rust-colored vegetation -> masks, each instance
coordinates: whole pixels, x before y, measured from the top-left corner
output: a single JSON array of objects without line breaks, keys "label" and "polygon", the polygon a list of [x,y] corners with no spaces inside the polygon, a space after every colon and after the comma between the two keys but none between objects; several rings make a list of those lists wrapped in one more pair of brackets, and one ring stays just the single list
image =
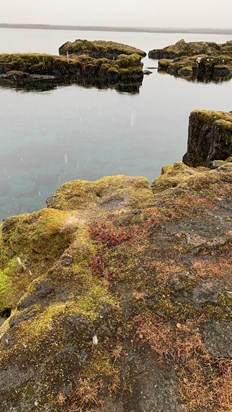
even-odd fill
[{"label": "rust-colored vegetation", "polygon": [[106,223],[98,224],[91,225],[90,230],[90,234],[92,239],[99,241],[105,246],[115,246],[123,242],[130,240],[132,236],[131,232],[125,228],[121,227],[116,227],[113,223],[109,222]]},{"label": "rust-colored vegetation", "polygon": [[156,315],[137,315],[134,320],[136,327],[136,333],[134,343],[136,347],[141,345],[148,344],[157,356],[160,363],[169,363],[174,365],[179,381],[179,386],[180,394],[185,400],[189,410],[195,412],[200,411],[231,412],[232,398],[232,361],[228,359],[217,358],[209,354],[204,344],[196,322],[190,321],[183,323],[171,323]]}]

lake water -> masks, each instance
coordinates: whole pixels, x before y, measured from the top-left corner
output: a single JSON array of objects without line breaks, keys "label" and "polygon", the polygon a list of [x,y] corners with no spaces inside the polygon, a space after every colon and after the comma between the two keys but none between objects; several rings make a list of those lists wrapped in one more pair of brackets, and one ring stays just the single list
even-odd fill
[{"label": "lake water", "polygon": [[[232,81],[215,84],[193,83],[164,74],[159,74],[155,69],[152,75],[146,76],[138,94],[120,93],[113,89],[101,90],[94,88],[86,88],[75,85],[63,87],[47,92],[25,92],[12,89],[0,88],[0,219],[8,216],[37,210],[45,206],[45,201],[61,183],[74,179],[94,180],[105,175],[125,174],[146,176],[151,182],[159,173],[162,166],[181,160],[186,150],[187,139],[188,117],[191,109],[202,108],[227,111],[231,109]],[[100,32],[0,29],[0,52],[41,52],[57,54],[59,46],[69,40],[73,41],[77,38],[112,40],[132,45],[146,51],[172,44],[183,37],[187,41],[201,40],[221,42],[229,40],[232,36],[208,35],[164,34]],[[156,61],[144,58],[144,67],[157,65]]]}]

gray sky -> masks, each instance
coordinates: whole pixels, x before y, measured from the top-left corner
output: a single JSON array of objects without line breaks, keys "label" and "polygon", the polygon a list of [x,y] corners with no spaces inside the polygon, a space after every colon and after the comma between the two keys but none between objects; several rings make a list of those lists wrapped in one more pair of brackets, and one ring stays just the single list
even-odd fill
[{"label": "gray sky", "polygon": [[28,23],[86,25],[129,26],[152,27],[191,27],[222,28],[232,28],[232,0],[221,0],[219,1],[211,0],[115,0],[41,0],[37,1],[29,0],[0,0],[0,23]]}]

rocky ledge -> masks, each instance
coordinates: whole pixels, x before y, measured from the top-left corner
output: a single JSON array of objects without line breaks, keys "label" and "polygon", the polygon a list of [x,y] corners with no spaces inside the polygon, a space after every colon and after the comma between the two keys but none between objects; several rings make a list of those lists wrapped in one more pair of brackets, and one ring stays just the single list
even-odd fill
[{"label": "rocky ledge", "polygon": [[190,115],[189,122],[188,145],[187,152],[184,156],[183,160],[187,165],[194,166],[206,165],[207,166],[216,167],[220,164],[220,160],[224,160],[232,155],[232,112],[227,113],[223,112],[203,110],[194,110]]},{"label": "rocky ledge", "polygon": [[168,46],[164,49],[149,51],[149,57],[159,59],[158,68],[159,71],[164,71],[175,76],[182,77],[192,80],[196,79],[199,81],[214,81],[227,80],[232,78],[232,41],[219,45],[215,43],[199,42],[193,42],[187,43],[183,40],[181,40],[174,45]]},{"label": "rocky ledge", "polygon": [[94,41],[90,41],[81,39],[78,39],[73,42],[68,41],[59,48],[59,54],[62,55],[72,54],[79,55],[87,54],[88,55],[95,58],[100,58],[115,59],[122,54],[126,55],[137,54],[142,57],[146,56],[145,52],[141,50],[131,46],[115,42],[98,40]]},{"label": "rocky ledge", "polygon": [[14,85],[37,84],[42,82],[51,83],[70,83],[81,82],[89,80],[91,84],[95,83],[100,84],[116,84],[123,83],[127,84],[129,83],[133,84],[142,82],[143,77],[143,65],[141,62],[141,56],[135,54],[127,55],[121,54],[114,60],[103,58],[96,59],[86,55],[67,57],[42,54],[0,54],[0,83]]},{"label": "rocky ledge", "polygon": [[[62,185],[48,201],[48,208],[29,214],[3,220],[0,242],[0,308],[2,319],[0,353],[0,386],[1,412],[68,412],[72,411],[85,412],[142,412],[146,411],[185,412],[207,411],[230,412],[232,401],[232,280],[231,275],[232,243],[232,163],[230,159],[221,162],[215,171],[204,167],[195,168],[179,163],[163,168],[161,176],[150,185],[146,178],[120,176],[106,177],[94,182],[76,180]],[[205,128],[214,127],[206,117]]]}]

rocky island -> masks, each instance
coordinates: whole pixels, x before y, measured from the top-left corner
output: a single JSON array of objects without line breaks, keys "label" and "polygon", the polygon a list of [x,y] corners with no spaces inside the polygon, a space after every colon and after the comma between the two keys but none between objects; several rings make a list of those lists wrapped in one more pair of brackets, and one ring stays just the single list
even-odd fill
[{"label": "rocky island", "polygon": [[200,81],[212,81],[227,80],[232,77],[232,40],[220,45],[210,42],[186,42],[182,39],[174,45],[168,46],[162,49],[156,49],[149,52],[149,58],[159,59],[158,70],[163,71],[176,76],[186,78],[192,80],[196,79]]},{"label": "rocky island", "polygon": [[[46,208],[33,213],[5,219],[1,225],[0,250],[0,309],[2,325],[0,329],[0,388],[1,412],[71,412],[132,412],[156,411],[175,412],[230,412],[232,401],[232,290],[231,268],[232,250],[232,163],[231,146],[213,169],[207,168],[197,159],[201,166],[194,168],[180,162],[163,168],[161,176],[151,184],[144,177],[111,176],[92,182],[77,180],[63,184],[48,200]],[[190,138],[188,156],[193,164],[194,146],[203,145],[203,138],[208,137],[204,158],[217,159],[222,150],[216,151],[216,145],[231,142],[231,114],[198,110],[190,115]]]},{"label": "rocky island", "polygon": [[70,55],[61,56],[42,54],[0,54],[0,84],[12,86],[32,86],[46,83],[55,84],[62,84],[79,83],[85,85],[110,86],[114,85],[118,89],[124,85],[128,88],[141,85],[143,78],[143,64],[141,60],[143,52],[130,46],[120,45],[116,49],[114,43],[108,42],[107,53],[91,53],[91,50],[86,48],[79,53]]},{"label": "rocky island", "polygon": [[72,54],[79,55],[87,54],[88,55],[95,58],[99,58],[116,59],[120,54],[126,55],[137,54],[142,57],[146,56],[145,52],[141,50],[131,46],[115,42],[109,41],[98,40],[94,41],[90,41],[81,39],[78,39],[73,42],[68,41],[59,48],[59,54],[62,55]]},{"label": "rocky island", "polygon": [[187,56],[192,56],[196,55],[205,54],[213,56],[227,55],[232,56],[232,40],[222,44],[218,44],[213,42],[198,41],[200,42],[186,42],[183,38],[173,45],[170,45],[162,49],[156,49],[152,50],[148,53],[149,58],[158,59],[164,59],[162,58],[173,59],[178,57]]}]

